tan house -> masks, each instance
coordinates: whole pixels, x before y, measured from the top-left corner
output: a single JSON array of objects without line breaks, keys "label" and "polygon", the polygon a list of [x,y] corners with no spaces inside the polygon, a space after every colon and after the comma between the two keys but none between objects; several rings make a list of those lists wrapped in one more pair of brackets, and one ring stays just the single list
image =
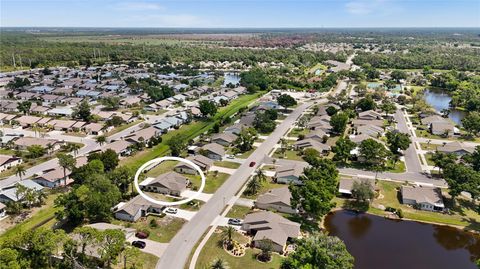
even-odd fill
[{"label": "tan house", "polygon": [[436,188],[421,186],[401,186],[402,203],[405,204],[411,205],[419,209],[429,211],[443,211],[445,207],[443,203],[443,199],[442,194],[440,188]]},{"label": "tan house", "polygon": [[299,213],[297,209],[292,208],[290,200],[292,196],[290,191],[288,187],[283,187],[279,188],[272,189],[265,193],[261,195],[260,194],[254,204],[257,208],[276,211],[284,213],[294,214]]},{"label": "tan house", "polygon": [[139,184],[141,189],[147,191],[164,194],[168,195],[179,196],[186,190],[190,182],[186,177],[182,175],[175,172],[170,172],[159,175],[157,178],[148,178]]},{"label": "tan house", "polygon": [[275,182],[284,184],[288,184],[292,183],[296,185],[300,185],[304,183],[299,179],[302,174],[303,174],[303,170],[309,165],[306,163],[299,163],[301,162],[289,165],[283,165],[276,168],[276,172],[274,178]]},{"label": "tan house", "polygon": [[[214,161],[202,155],[198,155],[194,156],[191,156],[186,159],[191,161],[198,166],[199,166],[202,171],[208,171],[210,168],[214,163]],[[197,172],[194,168],[183,162],[180,162],[179,164],[175,166],[174,170],[179,173],[193,174],[197,174]]]},{"label": "tan house", "polygon": [[289,241],[289,240],[300,237],[300,224],[286,219],[270,211],[264,211],[260,212],[252,213],[246,216],[242,225],[242,229],[253,236],[252,244],[257,248],[261,248],[267,241],[271,241],[273,251],[280,253],[284,252]]},{"label": "tan house", "polygon": [[0,155],[0,172],[2,172],[8,169],[18,165],[22,163],[22,159],[20,157],[5,155]]}]

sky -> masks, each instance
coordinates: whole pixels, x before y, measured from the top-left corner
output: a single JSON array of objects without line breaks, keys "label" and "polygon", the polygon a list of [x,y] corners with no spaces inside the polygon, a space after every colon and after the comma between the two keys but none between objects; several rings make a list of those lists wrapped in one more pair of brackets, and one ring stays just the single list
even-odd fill
[{"label": "sky", "polygon": [[480,27],[480,0],[242,0],[93,0],[0,0],[0,27],[184,27],[207,28],[244,28],[323,27]]}]

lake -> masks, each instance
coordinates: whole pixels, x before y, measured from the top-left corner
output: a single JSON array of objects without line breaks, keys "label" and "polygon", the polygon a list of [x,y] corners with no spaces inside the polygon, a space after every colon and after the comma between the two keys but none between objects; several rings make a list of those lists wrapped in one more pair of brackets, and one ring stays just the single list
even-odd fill
[{"label": "lake", "polygon": [[450,107],[451,96],[446,92],[441,90],[425,89],[423,93],[425,102],[434,108],[437,112],[441,113],[442,109],[450,109],[450,115],[449,113],[449,117],[456,125],[461,125],[461,120],[465,117],[466,113],[463,111],[452,109]]},{"label": "lake", "polygon": [[355,269],[375,269],[379,268],[398,269],[476,269],[475,260],[480,258],[480,236],[449,227],[409,221],[390,220],[378,216],[367,214],[358,214],[348,211],[337,211],[328,215],[325,220],[325,226],[330,235],[338,236],[344,241],[349,251],[355,258]]},{"label": "lake", "polygon": [[238,74],[232,73],[225,73],[224,76],[224,80],[223,87],[225,87],[230,83],[234,84],[235,85],[239,83],[240,81],[240,76]]}]

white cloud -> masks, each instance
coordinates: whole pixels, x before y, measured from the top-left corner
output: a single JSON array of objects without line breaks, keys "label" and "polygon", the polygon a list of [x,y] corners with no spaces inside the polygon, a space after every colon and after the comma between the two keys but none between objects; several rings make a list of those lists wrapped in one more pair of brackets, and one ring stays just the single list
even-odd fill
[{"label": "white cloud", "polygon": [[164,10],[163,6],[160,5],[156,3],[144,2],[124,2],[117,4],[114,8],[118,10],[133,11],[144,11],[153,10],[157,11],[160,10]]},{"label": "white cloud", "polygon": [[395,5],[394,1],[388,0],[354,0],[349,2],[345,5],[347,12],[356,15],[365,15],[373,13],[379,13],[380,15],[384,15],[391,14],[395,12],[401,11],[402,9],[396,5]]}]

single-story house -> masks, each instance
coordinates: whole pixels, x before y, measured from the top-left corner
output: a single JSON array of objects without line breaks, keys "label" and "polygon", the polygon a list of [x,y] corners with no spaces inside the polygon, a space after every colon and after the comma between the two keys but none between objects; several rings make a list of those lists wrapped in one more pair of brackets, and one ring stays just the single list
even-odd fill
[{"label": "single-story house", "polygon": [[71,173],[68,169],[66,172],[66,179],[64,176],[64,172],[62,167],[56,167],[56,168],[46,171],[44,174],[40,175],[34,179],[32,180],[39,184],[45,187],[52,188],[69,185],[74,181],[68,177]]},{"label": "single-story house", "polygon": [[263,194],[258,196],[257,200],[255,202],[255,206],[258,208],[268,210],[272,210],[284,213],[295,214],[299,211],[293,208],[290,201],[292,196],[290,191],[288,187],[282,187],[280,188],[274,188]]},{"label": "single-story house", "polygon": [[[191,161],[198,166],[199,166],[202,171],[208,171],[210,168],[214,163],[214,161],[202,155],[198,155],[194,156],[191,156],[186,159]],[[175,166],[174,170],[179,173],[193,174],[197,174],[197,172],[194,168],[183,162],[180,162],[179,164]]]},{"label": "single-story house", "polygon": [[6,205],[0,202],[0,219],[4,218],[6,215]]},{"label": "single-story house", "polygon": [[288,242],[292,239],[300,237],[300,224],[281,217],[281,216],[269,211],[263,211],[261,212],[251,213],[246,216],[242,225],[242,229],[248,233],[254,236],[252,242],[256,248],[261,248],[266,239],[272,243],[272,250],[280,253],[284,252]]},{"label": "single-story house", "polygon": [[351,196],[354,183],[355,182],[361,183],[362,182],[366,182],[370,185],[372,190],[376,189],[375,188],[375,179],[369,178],[354,177],[352,178],[344,178],[340,179],[339,186],[338,190],[340,194],[347,196]]},{"label": "single-story house", "polygon": [[275,173],[274,179],[277,183],[288,184],[292,183],[296,185],[300,185],[304,183],[299,179],[300,177],[303,173],[304,168],[308,167],[308,163],[299,163],[301,162],[290,165],[286,165],[278,166]]},{"label": "single-story house", "polygon": [[123,140],[118,140],[111,143],[108,143],[104,148],[104,150],[110,149],[114,151],[118,154],[122,156],[127,156],[131,154],[130,148],[128,147],[132,145],[130,142]]},{"label": "single-story house", "polygon": [[190,182],[186,177],[178,173],[174,172],[169,172],[160,175],[155,178],[148,178],[143,181],[139,184],[141,189],[147,191],[159,193],[168,195],[179,196],[186,190]]},{"label": "single-story house", "polygon": [[157,205],[150,202],[144,198],[140,195],[138,195],[133,198],[127,202],[122,202],[113,208],[115,218],[126,221],[135,222],[141,217],[145,217],[150,213],[154,213],[158,214],[162,212],[163,206]]},{"label": "single-story house", "polygon": [[88,135],[96,135],[94,136],[102,135],[104,130],[104,126],[102,124],[94,123],[90,123],[82,127]]},{"label": "single-story house", "polygon": [[17,197],[17,189],[16,184],[19,184],[27,188],[32,189],[35,191],[39,192],[43,190],[44,188],[40,185],[33,181],[28,179],[17,182],[15,185],[12,185],[4,188],[0,190],[0,202],[4,203],[13,202],[17,202],[22,200],[24,196],[18,195]]},{"label": "single-story house", "polygon": [[294,145],[295,149],[299,150],[302,149],[308,148],[312,148],[318,151],[319,153],[324,154],[328,153],[331,149],[331,147],[327,144],[322,143],[315,139],[311,138],[307,138],[307,139],[300,140],[295,142]]},{"label": "single-story house", "polygon": [[401,186],[402,203],[414,206],[422,210],[431,211],[442,211],[445,207],[443,203],[442,193],[440,188],[436,188],[421,186]]},{"label": "single-story house", "polygon": [[437,151],[447,153],[451,153],[455,154],[459,156],[462,156],[466,154],[470,154],[474,152],[475,148],[467,146],[464,142],[455,141],[453,142],[447,143],[441,146],[437,146]]},{"label": "single-story house", "polygon": [[39,138],[29,137],[18,137],[17,139],[13,140],[13,143],[16,149],[22,150],[26,150],[29,146],[36,145],[38,145],[45,149],[52,148],[48,151],[53,152],[59,150],[61,146],[65,143],[63,142],[58,140],[50,139]]},{"label": "single-story house", "polygon": [[199,152],[203,152],[201,154],[213,160],[222,160],[223,156],[225,155],[225,151],[224,147],[219,144],[215,143],[210,143],[205,145],[198,150]]},{"label": "single-story house", "polygon": [[219,133],[221,134],[217,134],[213,135],[211,141],[221,145],[224,146],[229,146],[237,139],[237,135],[228,133]]},{"label": "single-story house", "polygon": [[27,128],[32,126],[36,124],[40,119],[41,121],[41,117],[31,116],[25,115],[15,119],[23,128]]},{"label": "single-story house", "polygon": [[2,172],[10,168],[18,165],[22,163],[22,159],[20,157],[4,155],[0,155],[0,172]]},{"label": "single-story house", "polygon": [[430,134],[431,133],[435,135],[442,135],[451,136],[456,133],[455,127],[452,123],[445,121],[435,121],[437,122],[432,122],[429,127]]},{"label": "single-story house", "polygon": [[358,119],[365,120],[380,120],[382,117],[383,116],[379,113],[373,110],[366,110],[368,111],[361,112],[359,113],[358,118]]}]

